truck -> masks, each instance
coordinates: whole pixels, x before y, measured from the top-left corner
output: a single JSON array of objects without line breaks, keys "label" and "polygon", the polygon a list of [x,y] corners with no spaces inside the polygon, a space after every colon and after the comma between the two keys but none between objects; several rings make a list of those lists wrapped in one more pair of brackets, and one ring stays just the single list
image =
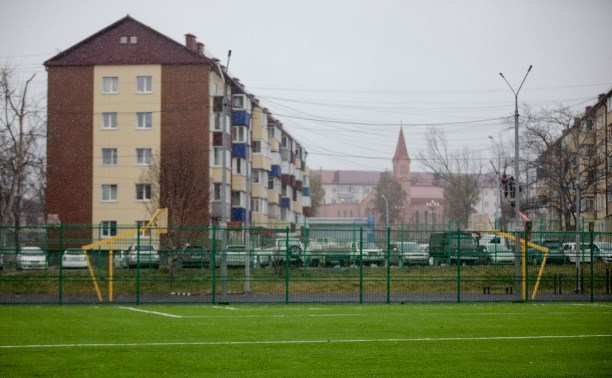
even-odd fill
[{"label": "truck", "polygon": [[290,265],[299,265],[303,264],[305,256],[304,253],[304,245],[298,237],[290,236],[289,237],[283,236],[274,238],[272,247],[266,248],[255,248],[255,254],[256,264],[261,267],[270,266],[276,264],[283,264],[286,260],[288,255]]}]

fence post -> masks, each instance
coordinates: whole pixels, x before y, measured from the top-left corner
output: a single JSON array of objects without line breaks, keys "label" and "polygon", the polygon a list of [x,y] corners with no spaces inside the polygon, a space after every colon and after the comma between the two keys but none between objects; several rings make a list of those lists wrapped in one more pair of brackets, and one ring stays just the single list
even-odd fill
[{"label": "fence post", "polygon": [[594,244],[594,222],[589,222],[590,251],[590,299],[592,303],[594,300],[594,258],[593,254]]},{"label": "fence post", "polygon": [[217,236],[216,238],[217,230],[216,224],[213,228],[213,232],[212,249],[210,259],[211,259],[210,263],[210,267],[212,274],[211,302],[212,304],[216,304],[216,263],[215,259],[217,243]]},{"label": "fence post", "polygon": [[390,230],[391,230],[390,226],[387,226],[387,237],[386,248],[387,254],[386,258],[387,276],[387,284],[386,303],[390,305],[390,301],[391,279],[391,274],[390,253]]},{"label": "fence post", "polygon": [[290,268],[289,260],[290,256],[289,249],[289,227],[287,226],[285,230],[285,285],[285,303],[288,304],[289,302],[289,266]]},{"label": "fence post", "polygon": [[140,272],[141,268],[140,263],[140,225],[137,225],[137,241],[136,245],[137,253],[137,268],[136,297],[136,304],[140,304],[140,277],[141,279]]},{"label": "fence post", "polygon": [[[60,259],[59,264],[59,304],[63,304],[63,266],[62,262],[63,240],[63,226],[60,222],[59,229],[59,255]],[[48,228],[47,231],[48,233]]]},{"label": "fence post", "polygon": [[456,261],[457,267],[457,302],[460,303],[461,301],[461,232],[459,228],[457,230],[457,263]]},{"label": "fence post", "polygon": [[359,249],[359,256],[358,260],[359,266],[359,304],[363,304],[363,268],[362,253],[363,231],[363,227],[360,227],[359,236],[359,243],[357,244]]}]

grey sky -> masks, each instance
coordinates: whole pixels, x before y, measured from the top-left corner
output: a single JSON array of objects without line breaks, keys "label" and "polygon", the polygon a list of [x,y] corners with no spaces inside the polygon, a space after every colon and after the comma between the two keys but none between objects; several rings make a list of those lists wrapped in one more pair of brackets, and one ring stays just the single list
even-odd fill
[{"label": "grey sky", "polygon": [[[570,0],[402,1],[397,0],[307,1],[270,0],[250,1],[144,1],[0,0],[3,10],[0,14],[0,60],[11,63],[27,73],[38,72],[36,87],[42,91],[47,86],[42,62],[128,14],[143,23],[184,44],[184,33],[191,33],[225,64],[228,50],[233,50],[229,70],[283,122],[287,130],[308,149],[311,169],[389,169],[401,122],[411,158],[422,148],[427,124],[440,124],[454,147],[466,146],[479,151],[485,160],[491,156],[489,134],[513,143],[513,132],[500,120],[464,123],[513,115],[514,96],[499,75],[500,70],[516,89],[530,64],[534,66],[519,96],[519,102],[537,106],[551,106],[560,103],[581,109],[595,101],[597,95],[612,88],[612,0]],[[413,170],[421,169],[415,160]]]}]

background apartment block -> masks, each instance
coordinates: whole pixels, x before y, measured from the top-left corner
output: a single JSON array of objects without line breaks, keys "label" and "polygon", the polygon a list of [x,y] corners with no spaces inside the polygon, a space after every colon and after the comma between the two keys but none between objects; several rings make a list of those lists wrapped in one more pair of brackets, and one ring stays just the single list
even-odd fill
[{"label": "background apartment block", "polygon": [[[146,222],[157,207],[168,207],[170,225],[246,224],[250,222],[288,224],[302,223],[310,204],[304,183],[307,173],[303,148],[283,130],[282,125],[247,92],[237,78],[231,77],[223,66],[206,51],[193,35],[187,33],[184,46],[128,16],[44,62],[48,72],[48,117],[46,214],[57,215],[64,224],[101,224],[104,236],[114,235],[117,225],[132,225]],[[285,148],[293,151],[281,156]]]}]

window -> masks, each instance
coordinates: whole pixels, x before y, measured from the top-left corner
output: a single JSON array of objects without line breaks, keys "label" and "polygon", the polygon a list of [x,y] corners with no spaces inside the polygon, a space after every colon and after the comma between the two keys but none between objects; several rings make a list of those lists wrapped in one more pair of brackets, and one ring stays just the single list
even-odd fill
[{"label": "window", "polygon": [[102,237],[108,238],[109,237],[115,236],[117,233],[117,222],[115,221],[102,221],[101,224],[101,231]]},{"label": "window", "polygon": [[130,44],[136,44],[137,42],[137,36],[130,36],[130,40],[129,38]]},{"label": "window", "polygon": [[213,130],[221,131],[222,129],[222,113],[218,112],[214,112],[211,116],[212,118],[212,122],[211,122],[213,126]]},{"label": "window", "polygon": [[259,141],[253,141],[252,146],[252,152],[255,153],[260,153],[261,151],[261,142]]},{"label": "window", "polygon": [[152,157],[152,152],[151,148],[137,148],[136,151],[136,164],[139,165],[151,165]]},{"label": "window", "polygon": [[152,127],[152,113],[150,112],[138,112],[137,115],[137,128],[140,129],[151,129]]},{"label": "window", "polygon": [[102,114],[102,128],[105,129],[117,129],[117,113],[115,112],[105,112],[103,113]]},{"label": "window", "polygon": [[145,220],[139,220],[135,222],[136,227],[140,229],[140,233],[141,237],[150,238],[151,235],[150,228],[142,228],[145,227],[148,223],[149,225],[149,221]]},{"label": "window", "polygon": [[222,184],[220,183],[214,183],[213,188],[213,200],[215,201],[219,201],[223,198],[221,198],[222,188]]},{"label": "window", "polygon": [[115,184],[103,184],[102,187],[102,201],[116,201],[117,199],[117,185]]},{"label": "window", "polygon": [[251,201],[251,211],[259,213],[260,212],[260,208],[259,203],[260,205],[259,198],[252,198]]},{"label": "window", "polygon": [[120,36],[120,44],[127,44],[128,42],[128,37],[126,36]]},{"label": "window", "polygon": [[150,76],[137,76],[137,87],[136,92],[139,93],[151,93],[152,91],[152,77]]},{"label": "window", "polygon": [[236,126],[232,127],[232,141],[238,143],[246,143],[247,139],[246,127],[242,126]]},{"label": "window", "polygon": [[105,93],[118,93],[119,90],[118,85],[118,77],[103,77],[103,87],[102,92]]},{"label": "window", "polygon": [[233,174],[238,175],[245,175],[246,173],[246,160],[243,158],[235,158],[237,159],[233,159],[232,165],[233,171],[232,169]]},{"label": "window", "polygon": [[102,151],[102,164],[105,165],[117,165],[117,149],[115,148],[103,148]]},{"label": "window", "polygon": [[149,184],[136,184],[136,200],[139,201],[150,201],[151,199],[151,185]]},{"label": "window", "polygon": [[225,150],[221,147],[214,147],[213,152],[213,158],[212,160],[213,166],[222,166],[223,162],[223,150]]}]

